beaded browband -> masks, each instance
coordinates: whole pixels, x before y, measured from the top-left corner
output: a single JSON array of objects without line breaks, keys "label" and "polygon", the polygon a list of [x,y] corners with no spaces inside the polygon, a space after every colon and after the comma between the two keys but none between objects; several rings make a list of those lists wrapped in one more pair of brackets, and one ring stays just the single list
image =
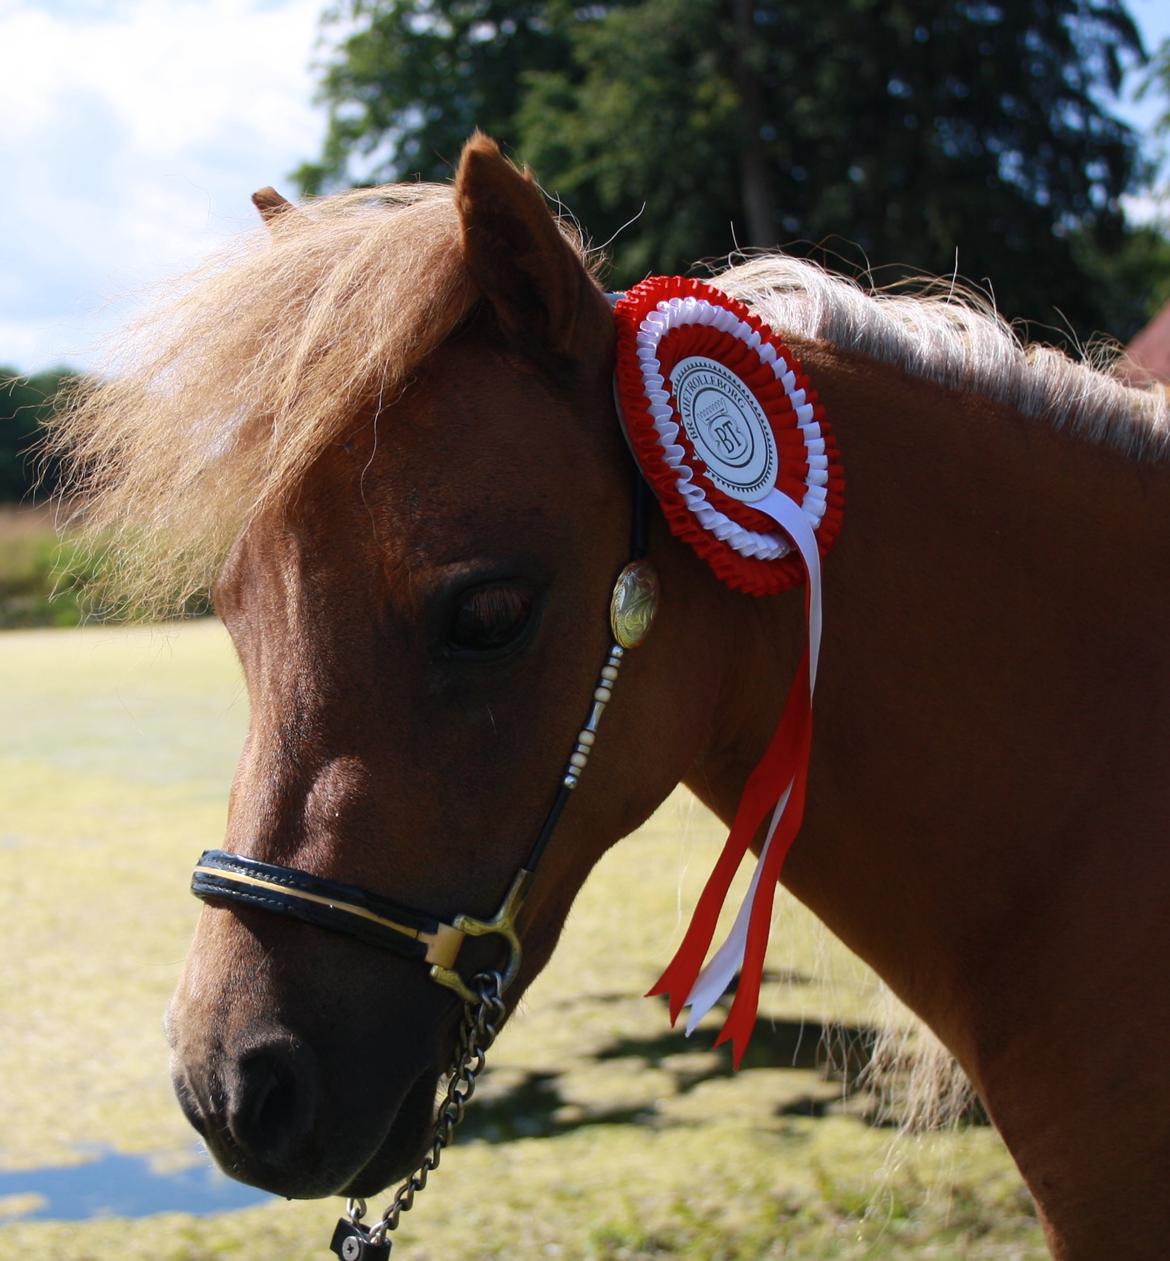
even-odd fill
[{"label": "beaded browband", "polygon": [[400,905],[357,886],[320,878],[302,871],[219,850],[204,851],[194,871],[190,891],[201,900],[236,903],[295,918],[318,927],[354,936],[366,943],[430,965],[430,977],[472,1004],[479,1000],[455,967],[466,936],[498,936],[506,942],[510,955],[502,976],[501,993],[519,974],[521,949],[515,921],[537,866],[563,810],[584,771],[626,651],[644,642],[657,609],[658,583],[654,569],[645,559],[648,524],[648,488],[635,470],[631,557],[614,584],[608,612],[613,641],[603,665],[586,722],[579,732],[554,799],[525,864],[520,868],[495,915],[486,920],[459,914],[450,925],[433,916]]}]

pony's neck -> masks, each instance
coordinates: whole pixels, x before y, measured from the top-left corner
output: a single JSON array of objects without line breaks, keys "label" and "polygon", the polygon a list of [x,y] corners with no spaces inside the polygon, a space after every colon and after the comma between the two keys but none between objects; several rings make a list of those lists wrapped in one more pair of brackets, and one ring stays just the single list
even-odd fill
[{"label": "pony's neck", "polygon": [[[1149,775],[1151,749],[1167,750],[1165,645],[1170,634],[1170,538],[1164,521],[1170,470],[1073,437],[1038,419],[913,378],[894,368],[813,344],[796,346],[840,438],[847,483],[846,527],[826,563],[825,626],[806,823],[786,864],[783,881],[935,1028],[973,1078],[1034,1187],[1043,1178],[1044,1154],[1020,1149],[1038,1143],[1030,1099],[1018,1094],[1020,1056],[1048,1056],[1074,1042],[1135,970],[1159,916],[1165,873],[1163,777]],[[743,783],[775,724],[801,636],[799,601],[782,598],[740,612],[738,687],[729,689],[710,750],[688,782],[724,819],[731,818]],[[1132,1061],[1131,1030],[1096,1052],[1102,1069]],[[1060,1105],[1086,1125],[1084,1094]],[[1067,1143],[1047,1122],[1039,1131]]]}]

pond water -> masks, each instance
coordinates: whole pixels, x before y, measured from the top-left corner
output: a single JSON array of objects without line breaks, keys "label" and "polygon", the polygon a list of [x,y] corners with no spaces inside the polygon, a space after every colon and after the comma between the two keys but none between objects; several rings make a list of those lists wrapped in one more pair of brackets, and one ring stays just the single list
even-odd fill
[{"label": "pond water", "polygon": [[[148,1158],[103,1150],[85,1163],[72,1166],[39,1168],[14,1172],[0,1172],[0,1202],[8,1197],[34,1195],[44,1201],[31,1211],[19,1214],[21,1220],[82,1220],[102,1216],[136,1218],[167,1212],[207,1214],[254,1206],[277,1198],[262,1191],[231,1180],[214,1167],[206,1153],[199,1149],[195,1163],[163,1173],[153,1169]],[[0,1205],[0,1226],[6,1220]]]}]

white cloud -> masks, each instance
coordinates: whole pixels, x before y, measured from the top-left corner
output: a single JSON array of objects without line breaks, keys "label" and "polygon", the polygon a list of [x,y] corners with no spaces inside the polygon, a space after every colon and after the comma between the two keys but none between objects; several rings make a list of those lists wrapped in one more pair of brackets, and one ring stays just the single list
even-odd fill
[{"label": "white cloud", "polygon": [[95,360],[95,341],[123,320],[134,300],[122,296],[189,267],[220,240],[256,223],[248,195],[261,184],[286,182],[289,169],[318,153],[325,120],[313,106],[310,69],[322,0],[6,0],[0,0],[0,46],[4,51],[4,73],[0,77],[0,210],[0,361],[31,371],[64,361],[89,367]]},{"label": "white cloud", "polygon": [[1170,225],[1170,190],[1158,185],[1143,193],[1121,198],[1127,220],[1132,224],[1156,226],[1165,232]]}]

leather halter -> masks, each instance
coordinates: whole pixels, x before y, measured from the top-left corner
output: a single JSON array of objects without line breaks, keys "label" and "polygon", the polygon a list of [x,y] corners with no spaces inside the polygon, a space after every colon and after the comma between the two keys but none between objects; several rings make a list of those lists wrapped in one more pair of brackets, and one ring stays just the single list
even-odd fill
[{"label": "leather halter", "polygon": [[321,928],[354,936],[366,943],[430,965],[431,978],[474,1005],[479,999],[454,967],[466,936],[500,936],[510,952],[500,985],[501,994],[519,973],[522,951],[515,922],[539,862],[585,766],[626,650],[640,645],[649,629],[657,602],[657,578],[646,560],[649,490],[635,468],[630,559],[617,578],[610,601],[610,624],[614,639],[593,694],[593,702],[546,817],[524,865],[519,869],[495,915],[486,920],[459,913],[450,924],[357,886],[329,880],[295,869],[220,850],[204,851],[192,876],[191,892],[203,901],[232,902],[295,918]]}]

